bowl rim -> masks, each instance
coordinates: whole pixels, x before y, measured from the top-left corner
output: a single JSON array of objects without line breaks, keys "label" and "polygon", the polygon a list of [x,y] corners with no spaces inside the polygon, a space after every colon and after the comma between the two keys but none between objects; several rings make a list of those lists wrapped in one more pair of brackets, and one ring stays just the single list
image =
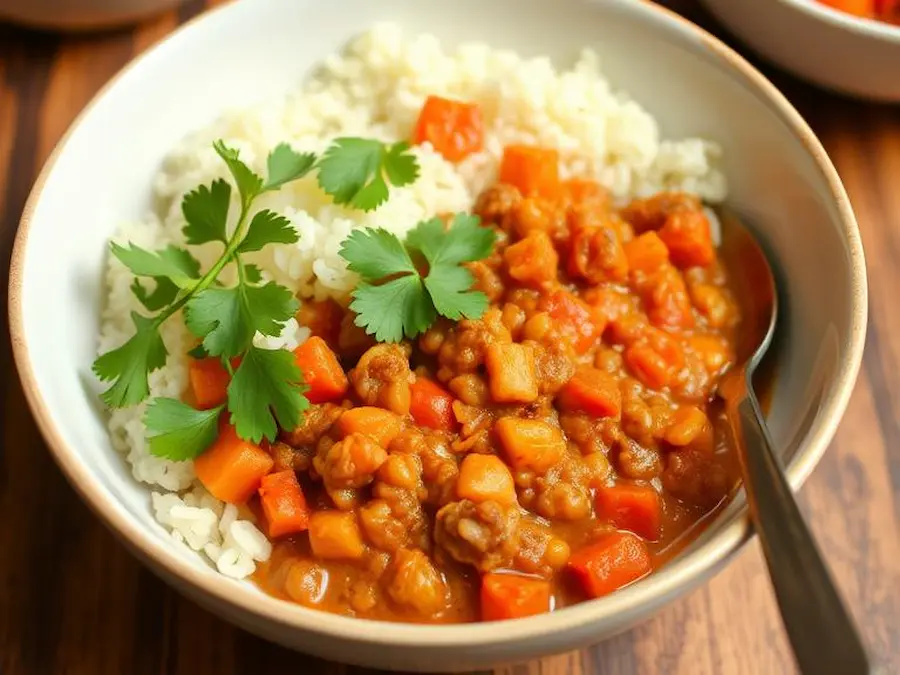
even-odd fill
[{"label": "bowl rim", "polygon": [[900,44],[900,26],[873,18],[855,16],[814,0],[777,0],[811,17],[816,20],[838,28],[846,29],[861,36],[895,44]]},{"label": "bowl rim", "polygon": [[[71,485],[101,521],[149,567],[168,581],[179,580],[212,605],[227,606],[281,628],[369,644],[424,648],[513,645],[615,619],[616,615],[642,620],[659,607],[697,585],[732,558],[753,535],[746,506],[715,534],[689,554],[667,563],[664,574],[655,574],[606,598],[580,603],[562,610],[528,618],[478,624],[478,631],[469,624],[419,625],[345,617],[285,601],[196,564],[173,550],[160,536],[136,522],[113,496],[95,488],[96,478],[55,426],[51,411],[38,387],[25,338],[23,306],[24,263],[32,218],[48,178],[74,131],[124,76],[175,40],[189,40],[196,26],[214,16],[234,11],[244,3],[225,3],[191,19],[127,63],[95,95],[73,121],[46,160],[27,199],[14,242],[10,270],[8,298],[10,331],[14,358],[28,404],[53,457]],[[655,22],[666,31],[695,40],[720,62],[720,66],[752,89],[786,125],[812,157],[833,198],[848,249],[852,290],[848,356],[834,377],[837,387],[785,471],[794,491],[802,485],[828,447],[850,399],[862,361],[868,313],[866,268],[860,233],[845,189],[823,146],[796,109],[768,79],[738,53],[700,27],[671,10],[648,1],[605,0],[637,15],[640,22]]]}]

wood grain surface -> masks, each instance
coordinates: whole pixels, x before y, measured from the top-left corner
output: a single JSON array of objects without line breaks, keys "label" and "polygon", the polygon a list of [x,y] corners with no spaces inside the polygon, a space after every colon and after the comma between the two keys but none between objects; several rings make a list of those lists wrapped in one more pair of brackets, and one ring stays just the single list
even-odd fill
[{"label": "wood grain surface", "polygon": [[[146,674],[205,675],[367,671],[325,662],[279,648],[228,625],[170,590],[136,562],[88,511],[58,472],[28,411],[15,372],[6,329],[0,341],[0,675],[141,675]],[[764,67],[808,119],[838,166],[858,216],[869,260],[871,316],[865,360],[854,396],[833,444],[799,496],[835,576],[876,657],[889,673],[900,673],[900,371],[900,314],[896,306],[900,281],[900,108],[856,102],[814,89]],[[753,544],[729,567],[707,585],[631,632],[586,650],[496,671],[516,675],[601,673],[605,675],[765,675],[796,672],[757,545]],[[179,8],[128,30],[89,35],[59,36],[0,24],[0,267],[6,275],[18,219],[33,180],[57,140],[87,101],[126,61],[214,2],[190,0]],[[691,0],[665,3],[721,35],[723,31]],[[6,322],[6,293],[0,294],[0,317]]]}]

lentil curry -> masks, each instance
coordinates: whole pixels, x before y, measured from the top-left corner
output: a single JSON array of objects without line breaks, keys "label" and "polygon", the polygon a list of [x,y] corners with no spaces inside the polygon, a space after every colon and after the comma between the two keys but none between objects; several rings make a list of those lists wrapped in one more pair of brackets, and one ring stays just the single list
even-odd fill
[{"label": "lentil curry", "polygon": [[[235,495],[205,476],[205,465],[221,445],[236,445],[226,429],[215,446],[195,461],[198,477],[216,497],[250,504],[275,544],[272,556],[255,574],[266,591],[301,604],[350,616],[413,622],[463,622],[524,617],[613,592],[653,572],[726,498],[737,481],[736,460],[724,440],[723,418],[715,401],[716,383],[731,363],[739,313],[715,249],[707,217],[698,198],[682,193],[663,193],[616,208],[601,185],[582,180],[558,181],[555,151],[514,146],[506,149],[499,182],[481,194],[474,211],[497,235],[491,256],[466,265],[491,304],[479,320],[440,320],[415,340],[378,344],[354,323],[354,312],[332,301],[304,303],[298,318],[313,334],[295,352],[308,386],[309,407],[299,427],[264,447],[257,492]],[[225,374],[218,361],[199,360],[190,368],[196,398]]]}]

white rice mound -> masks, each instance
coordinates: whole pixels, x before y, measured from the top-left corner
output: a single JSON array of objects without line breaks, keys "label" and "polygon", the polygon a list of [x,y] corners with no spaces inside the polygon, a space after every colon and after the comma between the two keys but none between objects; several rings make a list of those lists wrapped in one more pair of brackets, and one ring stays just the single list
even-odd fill
[{"label": "white rice mound", "polygon": [[[397,25],[381,24],[358,38],[343,54],[329,56],[309,81],[280,100],[229,113],[208,127],[193,134],[171,151],[154,181],[156,209],[142,221],[125,224],[114,239],[152,249],[183,242],[180,202],[186,192],[228,174],[210,145],[217,138],[240,150],[242,160],[263,174],[266,156],[278,143],[289,142],[296,150],[323,152],[336,136],[355,136],[393,141],[409,138],[425,98],[432,94],[478,103],[485,119],[485,150],[456,165],[447,161],[427,145],[414,148],[422,175],[412,186],[392,190],[388,203],[367,214],[334,206],[311,176],[258,199],[258,208],[270,208],[290,218],[300,235],[297,244],[270,246],[255,259],[270,278],[294,290],[302,298],[346,297],[357,281],[338,254],[341,242],[354,227],[381,227],[402,236],[419,221],[439,213],[470,210],[479,193],[494,181],[505,144],[526,143],[559,149],[563,175],[598,179],[621,200],[669,189],[692,191],[711,203],[725,199],[726,181],[715,165],[721,149],[704,139],[661,140],[659,126],[650,114],[603,78],[597,53],[586,49],[571,69],[559,70],[546,58],[525,59],[510,51],[494,50],[484,44],[468,44],[447,52],[433,35],[405,36]],[[109,427],[114,447],[126,457],[135,479],[151,486],[154,515],[176,540],[203,554],[225,575],[243,579],[271,555],[271,545],[247,512],[216,500],[196,481],[192,462],[172,462],[150,455],[140,406],[111,412]],[[131,274],[112,257],[106,273],[108,292],[99,339],[100,353],[121,345],[132,334],[131,311],[144,311],[130,290]],[[170,354],[166,366],[150,375],[151,395],[179,397],[187,387],[186,353],[190,338],[179,315],[163,326],[163,337]],[[259,346],[293,348],[309,334],[292,320],[278,338],[256,338]],[[219,253],[213,245],[194,250],[205,266]]]}]

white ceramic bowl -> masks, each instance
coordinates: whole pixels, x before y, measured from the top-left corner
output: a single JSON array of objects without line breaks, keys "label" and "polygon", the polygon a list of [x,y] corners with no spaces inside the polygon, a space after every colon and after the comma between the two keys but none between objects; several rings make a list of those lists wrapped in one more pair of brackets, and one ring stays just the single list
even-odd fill
[{"label": "white ceramic bowl", "polygon": [[763,57],[798,76],[818,85],[847,94],[885,102],[900,102],[900,27],[873,20],[859,18],[833,9],[814,0],[702,0],[724,25]]},{"label": "white ceramic bowl", "polygon": [[626,0],[462,0],[429,4],[416,0],[341,0],[324,5],[314,0],[257,0],[226,5],[189,25],[133,63],[106,88],[81,116],[48,161],[27,204],[15,247],[10,286],[11,332],[20,375],[34,413],[58,463],[85,500],[138,557],[172,585],[220,615],[269,639],[329,658],[382,667],[458,670],[529,658],[594,643],[636,624],[704,581],[730,559],[750,536],[743,497],[739,497],[683,554],[658,573],[611,596],[538,617],[476,626],[420,626],[357,620],[311,610],[269,597],[248,583],[231,581],[173,542],[151,516],[147,488],[134,482],[122,459],[111,448],[90,367],[95,354],[103,264],[109,236],[120,221],[141,216],[149,206],[151,178],[167,150],[190,130],[210,122],[225,108],[282,92],[298,82],[313,63],[377,20],[393,19],[413,31],[430,31],[449,42],[479,39],[526,53],[569,60],[583,44],[601,47],[605,71],[661,119],[667,137],[705,135],[723,143],[733,206],[753,221],[783,271],[781,287],[786,302],[777,349],[780,364],[770,419],[772,434],[786,460],[791,484],[799,486],[825,451],[850,395],[861,359],[866,321],[866,283],[862,246],[848,199],[821,145],[789,103],[739,56],[693,25],[651,4]]}]

